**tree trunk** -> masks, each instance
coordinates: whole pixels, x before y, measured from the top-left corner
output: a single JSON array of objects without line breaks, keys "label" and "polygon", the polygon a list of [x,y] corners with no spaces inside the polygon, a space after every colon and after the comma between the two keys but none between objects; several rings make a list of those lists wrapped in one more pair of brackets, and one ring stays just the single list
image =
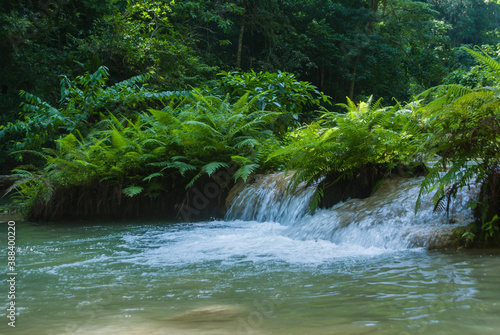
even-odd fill
[{"label": "tree trunk", "polygon": [[349,88],[349,99],[353,100],[355,84],[356,75],[357,67],[359,59],[359,55],[355,57],[352,74],[351,77]]},{"label": "tree trunk", "polygon": [[323,65],[321,65],[320,82],[320,91],[324,91],[324,84],[325,70],[325,66]]},{"label": "tree trunk", "polygon": [[246,0],[243,4],[243,8],[239,34],[238,43],[237,57],[236,66],[239,69],[241,69],[241,59],[242,51],[243,37],[245,28],[246,12]]}]

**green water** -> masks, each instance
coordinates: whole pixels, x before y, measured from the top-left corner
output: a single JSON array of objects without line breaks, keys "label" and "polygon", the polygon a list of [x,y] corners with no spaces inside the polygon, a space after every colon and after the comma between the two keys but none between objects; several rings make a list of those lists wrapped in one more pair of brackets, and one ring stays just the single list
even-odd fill
[{"label": "green water", "polygon": [[[500,255],[490,252],[432,252],[419,249],[402,249],[366,248],[353,244],[337,244],[321,240],[307,241],[292,239],[283,234],[287,228],[277,223],[231,221],[189,224],[149,223],[136,222],[116,224],[36,225],[16,222],[17,263],[16,298],[16,328],[8,327],[7,310],[7,225],[2,222],[2,254],[0,260],[3,269],[1,334],[314,334],[497,334],[500,329]],[[197,309],[213,310],[193,317],[181,314]]]}]

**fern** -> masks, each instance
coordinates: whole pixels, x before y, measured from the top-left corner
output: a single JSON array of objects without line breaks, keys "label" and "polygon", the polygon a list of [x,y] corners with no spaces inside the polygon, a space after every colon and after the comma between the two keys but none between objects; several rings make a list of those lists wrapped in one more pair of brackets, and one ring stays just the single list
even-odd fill
[{"label": "fern", "polygon": [[161,170],[163,171],[170,168],[171,169],[172,168],[176,169],[181,176],[185,176],[186,172],[198,169],[196,167],[196,166],[183,162],[179,161],[173,161],[175,162],[170,162]]},{"label": "fern", "polygon": [[325,111],[319,121],[297,130],[291,144],[284,148],[277,150],[270,158],[277,156],[290,156],[289,169],[296,170],[293,180],[295,186],[302,182],[312,183],[331,173],[347,176],[366,164],[380,164],[385,165],[389,168],[396,164],[403,164],[419,160],[416,150],[423,135],[418,126],[410,126],[409,123],[415,123],[414,115],[409,106],[402,107],[398,104],[392,107],[382,107],[380,99],[375,102],[371,96],[366,102],[361,102],[357,105],[348,98],[346,104],[339,104],[347,109],[347,113],[343,114]]},{"label": "fern", "polygon": [[[10,137],[15,139],[16,144],[11,151],[27,149],[38,149],[63,135],[79,131],[87,135],[89,124],[102,113],[110,111],[113,113],[124,112],[134,115],[136,108],[151,108],[159,105],[163,106],[175,100],[181,100],[190,96],[190,92],[158,92],[146,90],[146,82],[152,78],[153,73],[137,76],[110,86],[107,85],[109,75],[108,68],[101,66],[93,73],[87,73],[71,80],[66,77],[62,77],[60,90],[61,96],[59,108],[52,106],[38,97],[25,91],[20,91],[20,97],[25,100],[22,104],[23,119],[15,123],[10,123],[0,130],[0,138]],[[121,130],[115,120],[110,120],[115,122],[116,127]]]},{"label": "fern", "polygon": [[[87,110],[100,117],[93,130],[86,133],[75,130],[59,138],[54,149],[45,149],[42,156],[47,162],[40,178],[32,178],[33,182],[26,180],[18,183],[19,189],[29,184],[35,189],[42,190],[49,198],[52,191],[48,187],[84,187],[101,182],[130,185],[121,192],[130,197],[139,195],[153,197],[166,190],[159,186],[174,176],[189,188],[202,175],[213,176],[219,169],[227,168],[232,160],[239,164],[234,178],[246,178],[261,167],[260,160],[271,151],[269,147],[279,147],[271,129],[279,113],[256,109],[256,100],[249,101],[248,95],[242,96],[234,105],[226,98],[204,95],[197,91],[175,104],[171,103],[161,110],[146,107],[142,113],[117,113],[107,112],[102,109],[113,97],[111,93],[130,88],[129,92],[146,92],[140,85],[149,76],[134,78],[106,88],[106,71],[101,71],[94,76],[86,75],[75,81],[64,80],[62,96],[67,109],[75,110],[87,99]],[[33,201],[39,196],[25,188],[22,192]],[[120,101],[126,104],[136,98],[122,96]]]},{"label": "fern", "polygon": [[320,203],[320,202],[324,195],[324,190],[322,187],[318,187],[313,197],[310,202],[309,207],[309,213],[311,214],[316,210]]},{"label": "fern", "polygon": [[132,185],[122,190],[123,194],[124,194],[130,197],[133,197],[143,192],[144,188],[140,186]]},{"label": "fern", "polygon": [[235,173],[233,177],[236,182],[240,177],[244,182],[246,182],[247,178],[260,166],[257,164],[248,164],[241,166]]},{"label": "fern", "polygon": [[[500,87],[482,87],[470,88],[457,85],[447,85],[433,88],[424,93],[421,99],[427,103],[420,109],[423,125],[429,131],[426,143],[432,143],[438,156],[438,161],[435,166],[427,176],[421,186],[417,207],[423,194],[436,190],[433,198],[436,210],[448,210],[450,201],[462,187],[466,187],[471,183],[478,181],[488,180],[492,172],[491,166],[497,166],[500,160]],[[500,83],[500,63],[484,52],[465,48],[473,57],[497,78],[497,84]],[[447,167],[447,172],[439,174],[437,166]],[[473,161],[475,164],[466,164]]]},{"label": "fern", "polygon": [[155,172],[157,173],[153,173],[142,179],[144,181],[150,181],[154,178],[163,177],[163,174],[159,172]]},{"label": "fern", "polygon": [[497,78],[500,78],[500,63],[494,59],[489,55],[485,52],[484,52],[480,49],[477,51],[473,50],[469,48],[463,47],[463,49],[467,51],[471,56],[475,58],[477,62],[481,64],[488,69],[494,73]]},{"label": "fern", "polygon": [[210,176],[215,172],[222,167],[228,168],[228,164],[227,163],[217,162],[210,162],[202,167],[200,172],[202,173],[206,173],[209,177]]}]

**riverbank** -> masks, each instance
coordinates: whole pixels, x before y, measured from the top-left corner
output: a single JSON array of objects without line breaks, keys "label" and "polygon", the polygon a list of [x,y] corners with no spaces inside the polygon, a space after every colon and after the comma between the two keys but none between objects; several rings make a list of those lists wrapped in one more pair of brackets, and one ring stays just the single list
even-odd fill
[{"label": "riverbank", "polygon": [[0,223],[11,221],[17,221],[24,220],[24,217],[20,214],[14,214],[0,213]]}]

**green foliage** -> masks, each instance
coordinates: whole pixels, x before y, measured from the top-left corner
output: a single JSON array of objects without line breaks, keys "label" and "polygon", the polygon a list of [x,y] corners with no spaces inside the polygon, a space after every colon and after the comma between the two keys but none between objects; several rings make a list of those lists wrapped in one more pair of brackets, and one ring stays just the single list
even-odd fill
[{"label": "green foliage", "polygon": [[[456,66],[457,68],[446,76],[443,80],[443,84],[456,84],[472,88],[479,87],[493,86],[498,79],[498,75],[491,71],[489,67],[484,67],[473,63],[475,60],[473,56],[463,48],[456,48],[455,53],[457,58],[459,58],[459,62]],[[498,56],[500,45],[496,47],[489,45],[484,45],[480,47],[483,53],[484,52],[486,57],[490,57],[495,62],[494,58]]]},{"label": "green foliage", "polygon": [[401,108],[399,104],[393,107],[381,107],[381,100],[374,102],[371,97],[367,102],[362,102],[356,105],[349,98],[347,104],[341,104],[348,112],[343,114],[326,111],[320,121],[312,123],[290,134],[291,144],[275,153],[275,155],[290,156],[289,168],[296,171],[294,178],[296,184],[303,181],[310,183],[317,181],[333,171],[345,177],[350,176],[359,168],[367,164],[385,164],[389,169],[398,164],[409,163],[419,159],[418,148],[421,142],[421,132],[414,122],[414,112],[410,109]]},{"label": "green foliage", "polygon": [[[192,181],[193,182],[203,174],[210,175],[222,167],[228,167],[228,163],[233,161],[241,166],[235,173],[235,178],[241,177],[246,178],[251,171],[255,168],[260,161],[261,156],[260,147],[267,140],[273,138],[272,133],[267,130],[280,114],[275,112],[261,110],[256,108],[260,96],[258,95],[250,99],[247,93],[232,105],[227,98],[225,100],[212,96],[205,96],[198,93],[193,93],[193,100],[176,110],[166,111],[151,111],[156,121],[162,124],[166,122],[175,124],[178,128],[172,130],[173,141],[182,146],[176,154],[185,157],[189,164],[199,171]],[[172,162],[164,162],[165,166],[169,167]]]},{"label": "green foliage", "polygon": [[364,99],[371,95],[389,100],[393,97],[400,99],[409,99],[409,83],[414,82],[423,87],[438,84],[446,71],[444,64],[449,59],[447,33],[449,26],[443,22],[436,19],[437,12],[427,2],[406,0],[370,1],[325,1],[321,0],[301,1],[284,1],[284,7],[294,29],[294,34],[287,42],[302,53],[305,59],[299,71],[303,71],[305,78],[338,101],[348,96],[352,99]]},{"label": "green foliage", "polygon": [[446,22],[452,24],[452,28],[449,33],[450,38],[455,46],[459,46],[463,44],[468,44],[479,45],[489,43],[498,39],[498,9],[499,3],[494,1],[476,0],[426,0],[430,3],[440,12],[440,17]]},{"label": "green foliage", "polygon": [[107,68],[102,66],[93,73],[87,73],[72,80],[63,76],[61,82],[61,95],[59,108],[55,108],[35,95],[22,91],[21,96],[26,101],[22,103],[23,111],[23,120],[15,123],[9,123],[5,126],[0,126],[0,138],[10,138],[14,143],[12,150],[38,149],[56,139],[61,135],[76,131],[87,133],[98,118],[100,113],[110,112],[115,113],[133,114],[135,110],[164,106],[174,99],[188,96],[189,92],[158,92],[148,89],[146,82],[151,79],[153,73],[133,77],[110,86],[107,85],[109,74]]},{"label": "green foliage", "polygon": [[5,192],[8,193],[15,189],[16,193],[12,196],[13,200],[13,206],[15,206],[16,210],[22,213],[26,213],[34,206],[36,199],[41,199],[42,202],[47,203],[50,199],[54,191],[54,185],[43,174],[39,172],[32,166],[20,166],[12,171],[12,177],[16,179],[15,183]]},{"label": "green foliage", "polygon": [[448,85],[455,84],[472,88],[480,86],[488,86],[488,84],[491,84],[491,79],[488,73],[483,71],[479,66],[475,66],[468,70],[458,69],[453,71],[446,76],[443,80],[443,84]]},{"label": "green foliage", "polygon": [[[82,1],[30,2],[6,2],[0,6],[0,55],[5,65],[0,70],[0,112],[1,164],[7,174],[6,153],[15,152],[19,158],[24,149],[35,155],[42,150],[47,164],[41,175],[17,171],[29,197],[50,197],[52,185],[75,185],[103,180],[117,182],[127,196],[159,194],[168,176],[178,176],[189,186],[200,178],[237,165],[234,177],[245,179],[257,170],[297,168],[296,180],[314,181],[333,170],[347,176],[362,164],[383,164],[389,167],[418,159],[429,148],[441,157],[423,184],[423,191],[436,190],[436,210],[446,207],[443,203],[474,178],[486,178],[488,169],[498,163],[498,115],[499,73],[497,44],[500,40],[498,25],[499,2],[476,0],[379,0],[367,1],[329,0],[135,1]],[[418,98],[424,106],[417,114],[413,107],[385,107],[367,96],[406,99],[443,80],[446,85],[427,91]],[[346,114],[327,112],[319,119],[317,109],[330,99],[320,91],[330,94],[336,102],[349,95]],[[463,43],[490,44],[491,54],[470,52],[467,60],[456,47]],[[192,87],[211,87],[202,93],[181,91]],[[471,58],[477,59],[483,66],[470,68]],[[21,121],[14,117],[22,99]],[[438,166],[452,166],[446,173],[439,173]],[[368,100],[358,105],[351,103],[354,99]],[[310,125],[297,129],[293,128],[311,120]],[[222,69],[220,81],[213,78]],[[60,90],[54,89],[60,79]]]},{"label": "green foliage", "polygon": [[284,72],[270,73],[261,71],[257,73],[253,71],[245,73],[235,72],[221,72],[223,91],[235,96],[242,96],[248,93],[250,98],[258,96],[257,105],[258,109],[274,111],[281,113],[280,122],[275,126],[280,127],[278,132],[284,133],[288,128],[306,120],[311,120],[313,115],[313,111],[321,106],[321,103],[330,103],[327,96],[321,92],[313,85],[307,82],[297,80],[293,74]]},{"label": "green foliage", "polygon": [[[496,170],[500,163],[500,80],[500,64],[485,52],[466,49],[487,71],[496,76],[495,86],[471,88],[460,85],[445,85],[434,88],[423,93],[421,97],[425,101],[433,99],[420,109],[422,126],[427,129],[435,146],[434,152],[439,158],[422,184],[419,199],[422,194],[433,191],[436,209],[443,208],[443,203],[455,195],[461,189],[472,183],[481,183],[487,180]],[[493,231],[491,225],[483,226],[483,233],[489,234]],[[482,222],[497,222],[492,217],[482,218]],[[450,167],[444,172],[440,172],[440,167]]]},{"label": "green foliage", "polygon": [[[168,180],[172,177],[181,178],[187,188],[191,187],[197,179],[204,175],[210,176],[222,169],[230,169],[230,164],[237,166],[233,177],[246,179],[259,165],[261,160],[261,146],[274,138],[268,128],[280,113],[255,109],[259,96],[249,99],[247,93],[232,105],[228,100],[193,92],[191,96],[181,104],[171,104],[161,110],[153,109],[131,117],[109,115],[103,118],[87,136],[83,137],[76,131],[65,136],[56,141],[57,145],[56,149],[44,149],[44,156],[46,163],[42,177],[57,187],[80,186],[88,185],[105,180],[122,186],[124,194],[131,197],[141,194],[154,197],[164,190]],[[33,194],[38,194],[40,185],[21,182],[18,189],[30,204]]]},{"label": "green foliage", "polygon": [[177,10],[182,11],[184,6],[173,1],[150,0],[136,1],[128,0],[122,4],[123,8],[116,6],[114,11],[98,20],[94,21],[93,34],[83,39],[74,38],[82,58],[90,58],[95,55],[115,73],[118,78],[125,78],[149,71],[156,71],[163,79],[159,79],[159,83],[163,88],[179,90],[193,86],[205,81],[216,71],[215,67],[205,64],[196,51],[195,45],[196,39],[192,36],[190,31],[180,26],[175,26],[172,20],[178,16]]},{"label": "green foliage", "polygon": [[498,222],[499,220],[500,222],[500,218],[495,214],[493,218],[489,221],[485,222],[482,223],[481,230],[484,232],[486,239],[493,237],[495,233],[499,231]]},{"label": "green foliage", "polygon": [[132,197],[141,193],[144,189],[143,187],[133,185],[126,188],[124,188],[122,192],[126,195],[130,197]]}]

